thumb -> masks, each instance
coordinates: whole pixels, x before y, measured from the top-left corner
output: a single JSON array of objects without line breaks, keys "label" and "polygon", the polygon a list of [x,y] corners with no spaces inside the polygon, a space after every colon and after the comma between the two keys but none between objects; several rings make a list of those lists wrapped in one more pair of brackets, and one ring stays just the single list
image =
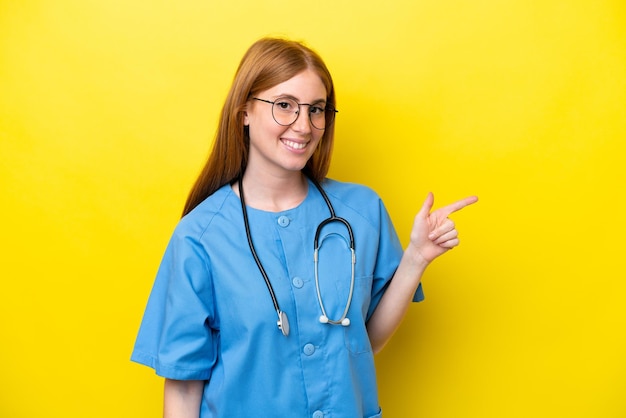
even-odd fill
[{"label": "thumb", "polygon": [[425,217],[427,217],[431,210],[433,206],[434,202],[434,196],[432,192],[429,192],[418,214],[418,216]]}]

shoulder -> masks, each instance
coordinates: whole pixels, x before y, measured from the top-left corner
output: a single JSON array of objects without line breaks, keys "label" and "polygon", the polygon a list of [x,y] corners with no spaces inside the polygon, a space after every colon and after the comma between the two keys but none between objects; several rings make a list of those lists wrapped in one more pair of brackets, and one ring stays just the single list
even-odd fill
[{"label": "shoulder", "polygon": [[225,185],[208,197],[180,220],[175,230],[175,235],[199,238],[202,236],[215,220],[218,214],[224,215],[225,209],[233,193],[230,185]]},{"label": "shoulder", "polygon": [[[378,194],[374,190],[367,186],[361,184],[341,182],[331,179],[325,179],[322,186],[334,205],[336,206],[338,213],[347,211],[352,213],[355,218],[361,218],[371,225],[379,225],[382,218],[387,216],[384,204]],[[338,210],[341,206],[342,211]]]},{"label": "shoulder", "polygon": [[380,197],[374,190],[367,186],[355,183],[342,182],[328,178],[323,181],[322,186],[329,196],[332,196],[343,203],[349,205],[360,205],[380,202]]}]

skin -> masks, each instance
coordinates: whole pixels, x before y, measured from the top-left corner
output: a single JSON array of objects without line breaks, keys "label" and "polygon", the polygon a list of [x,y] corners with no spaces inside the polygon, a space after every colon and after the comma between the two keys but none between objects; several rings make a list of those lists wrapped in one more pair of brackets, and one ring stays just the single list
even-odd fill
[{"label": "skin", "polygon": [[164,390],[164,399],[163,418],[199,418],[201,398],[203,391],[204,381],[193,380],[187,381],[165,379]]},{"label": "skin", "polygon": [[[307,106],[303,106],[295,123],[287,127],[276,124],[272,116],[270,104],[253,100],[247,102],[244,125],[248,126],[250,134],[250,146],[248,164],[242,180],[246,195],[246,202],[249,206],[263,210],[277,212],[293,208],[303,201],[308,191],[308,184],[301,171],[321,140],[324,131],[313,128],[310,123]],[[374,353],[379,352],[389,340],[400,324],[427,267],[431,262],[459,244],[458,234],[454,222],[447,216],[477,201],[478,197],[470,196],[433,211],[434,195],[429,193],[415,218],[410,235],[410,240],[392,281],[367,325],[368,334]],[[164,418],[198,418],[204,381],[178,381],[166,379],[164,398]],[[292,78],[257,95],[261,99],[273,101],[280,96],[291,95],[299,103],[313,103],[326,98],[326,90],[319,76],[311,70],[305,70]],[[238,188],[235,183],[232,190],[238,195]]]}]

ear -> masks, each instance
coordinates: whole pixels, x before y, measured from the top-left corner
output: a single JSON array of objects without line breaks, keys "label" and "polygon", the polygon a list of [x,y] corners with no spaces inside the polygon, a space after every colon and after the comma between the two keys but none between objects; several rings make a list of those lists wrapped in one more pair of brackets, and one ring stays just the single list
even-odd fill
[{"label": "ear", "polygon": [[249,126],[249,121],[247,109],[247,104],[246,104],[243,111],[244,119],[244,126]]}]

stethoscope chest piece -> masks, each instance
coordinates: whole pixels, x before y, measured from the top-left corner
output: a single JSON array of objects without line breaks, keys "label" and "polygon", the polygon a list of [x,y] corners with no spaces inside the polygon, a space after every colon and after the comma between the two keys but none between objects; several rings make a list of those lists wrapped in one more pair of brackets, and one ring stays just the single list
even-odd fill
[{"label": "stethoscope chest piece", "polygon": [[278,314],[278,318],[279,318],[277,322],[278,327],[281,331],[284,336],[288,336],[290,331],[290,328],[288,318],[285,312],[279,310]]}]

